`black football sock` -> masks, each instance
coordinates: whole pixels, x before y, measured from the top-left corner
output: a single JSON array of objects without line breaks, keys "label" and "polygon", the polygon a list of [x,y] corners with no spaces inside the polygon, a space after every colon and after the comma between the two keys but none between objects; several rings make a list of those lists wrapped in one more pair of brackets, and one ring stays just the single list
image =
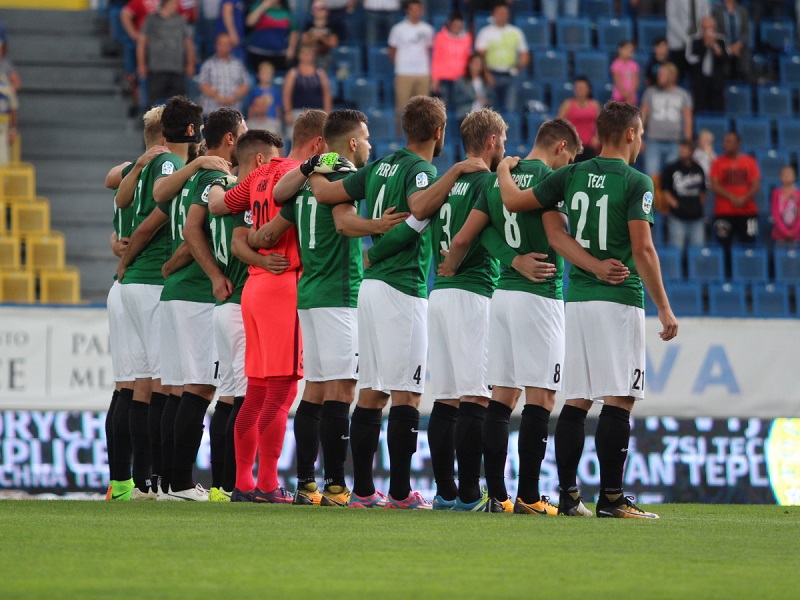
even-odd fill
[{"label": "black football sock", "polygon": [[345,464],[350,436],[350,430],[349,415],[350,405],[345,402],[326,400],[322,406],[320,428],[320,438],[324,467],[325,486],[345,486]]},{"label": "black football sock", "polygon": [[[144,402],[133,400],[130,404],[128,419],[129,431],[133,461],[133,477],[135,486],[142,492],[148,492],[148,483],[151,473],[151,458],[147,422],[149,405]],[[115,459],[121,460],[120,456]]]},{"label": "black football sock", "polygon": [[518,441],[519,467],[518,496],[525,504],[532,504],[540,501],[539,482],[541,464],[544,459],[547,445],[548,425],[550,414],[545,408],[535,405],[527,405],[523,408]]},{"label": "black football sock", "polygon": [[588,411],[571,405],[566,405],[562,408],[557,421],[554,439],[559,485],[563,492],[578,492],[577,473],[585,442],[585,422]]},{"label": "black football sock", "polygon": [[131,405],[133,393],[133,389],[121,389],[118,395],[112,421],[112,442],[114,446],[111,466],[112,480],[121,481],[131,479],[131,473],[133,456],[132,443],[132,436],[129,422]]},{"label": "black football sock", "polygon": [[455,426],[459,408],[435,401],[430,415],[427,433],[433,471],[437,489],[437,495],[448,501],[455,500],[458,490],[455,480]]},{"label": "black football sock", "polygon": [[623,492],[623,474],[630,436],[630,412],[620,407],[605,405],[601,410],[595,436],[596,449],[600,467],[600,484],[601,492],[607,496],[617,496]]},{"label": "black football sock", "polygon": [[210,423],[210,457],[212,476],[212,481],[211,486],[218,488],[222,487],[225,466],[226,450],[226,433],[227,423],[233,408],[232,404],[217,401]]},{"label": "black football sock", "polygon": [[203,421],[210,403],[210,401],[198,395],[184,391],[175,418],[173,468],[171,484],[174,492],[190,489],[194,486],[193,475],[193,469],[202,438],[204,426]]},{"label": "black football sock", "polygon": [[107,462],[109,469],[109,480],[115,480],[113,453],[114,453],[113,442],[113,419],[118,397],[119,391],[115,389],[112,394],[112,398],[108,409],[104,425],[106,438],[107,454]]},{"label": "black football sock", "polygon": [[513,410],[504,404],[496,401],[490,401],[486,413],[483,430],[483,443],[484,467],[489,497],[504,501],[509,497],[506,489],[504,477],[508,448],[510,414]]},{"label": "black football sock", "polygon": [[244,396],[238,396],[234,398],[233,407],[229,416],[225,432],[225,462],[222,488],[228,492],[232,492],[235,486],[236,472],[236,460],[234,434],[236,418],[244,401]]},{"label": "black football sock", "polygon": [[390,407],[387,431],[387,442],[390,460],[390,480],[389,495],[396,500],[405,500],[410,494],[411,489],[410,482],[411,458],[416,451],[419,425],[419,411],[413,406],[404,405]]},{"label": "black football sock", "polygon": [[161,492],[168,493],[172,480],[174,457],[174,441],[175,419],[181,399],[181,397],[173,394],[170,394],[163,410],[160,429],[161,435]]},{"label": "black football sock", "polygon": [[315,481],[315,464],[319,453],[320,435],[320,424],[322,405],[309,402],[305,400],[301,400],[297,408],[294,419],[294,433],[296,450],[298,488],[304,485]]},{"label": "black football sock", "polygon": [[369,409],[356,406],[351,416],[350,435],[350,441],[353,464],[354,483],[353,492],[356,496],[367,497],[375,493],[373,474],[373,462],[378,448],[381,428],[382,416],[382,409]]},{"label": "black football sock", "polygon": [[152,465],[151,488],[157,492],[158,480],[158,475],[162,472],[161,449],[161,421],[164,408],[167,402],[168,396],[161,393],[152,393],[151,398],[148,416],[148,427],[150,438]]},{"label": "black football sock", "polygon": [[484,420],[487,409],[479,404],[471,402],[461,402],[459,409],[455,427],[455,448],[458,461],[458,496],[462,502],[469,503],[477,501],[480,497],[480,474],[482,454],[482,437]]}]

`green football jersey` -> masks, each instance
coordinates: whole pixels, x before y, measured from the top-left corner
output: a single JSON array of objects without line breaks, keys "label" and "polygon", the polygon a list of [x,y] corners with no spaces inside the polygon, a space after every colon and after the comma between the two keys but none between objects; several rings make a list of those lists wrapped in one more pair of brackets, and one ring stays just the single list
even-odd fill
[{"label": "green football jersey", "polygon": [[[556,265],[556,275],[541,283],[536,283],[528,279],[512,268],[503,267],[499,280],[497,289],[527,292],[553,299],[562,299],[562,281],[564,261],[549,245],[542,222],[542,211],[531,211],[519,213],[513,213],[507,210],[503,204],[496,175],[493,175],[487,184],[486,192],[478,198],[475,208],[489,215],[490,225],[502,234],[507,244],[520,254],[536,252],[548,255],[545,261]],[[553,171],[540,160],[522,160],[512,172],[515,183],[522,189],[530,188],[547,177]]]},{"label": "green football jersey", "polygon": [[[153,184],[159,179],[167,176],[184,166],[183,160],[177,155],[170,153],[164,153],[155,157],[142,171],[135,191],[133,204],[134,210],[132,225],[133,232],[151,213],[158,206],[153,197]],[[147,246],[127,269],[122,284],[130,283],[163,285],[164,281],[161,271],[163,265],[170,255],[170,235],[169,226],[164,226],[153,237]]]},{"label": "green football jersey", "polygon": [[[336,231],[333,215],[333,206],[317,203],[307,181],[298,193],[294,202],[287,202],[282,207],[280,213],[286,220],[295,223],[303,267],[303,272],[298,284],[297,309],[307,309],[325,307],[356,307],[359,288],[363,274],[360,239],[343,236]],[[332,174],[327,177],[333,181],[343,178],[343,174]]]},{"label": "green football jersey", "polygon": [[[122,209],[118,208],[115,201],[114,206],[113,226],[118,239],[129,238],[132,232],[133,226],[133,216],[134,210],[133,203],[127,207]],[[123,178],[133,169],[133,162],[123,169],[122,174]],[[112,279],[116,281],[117,277],[115,272]],[[117,191],[115,191],[114,197],[116,200]]]},{"label": "green football jersey", "polygon": [[[234,214],[217,216],[208,211],[208,226],[210,233],[213,253],[217,264],[224,274],[233,283],[233,291],[231,296],[224,302],[217,301],[217,305],[228,303],[241,304],[241,297],[242,291],[248,277],[248,265],[233,255],[231,249],[234,230],[239,227],[251,228],[252,224],[252,218],[250,210]],[[199,202],[206,206],[209,188],[208,186],[203,193]],[[234,187],[235,184],[228,187]]]},{"label": "green football jersey", "polygon": [[[397,213],[410,212],[407,199],[414,192],[427,189],[436,175],[436,167],[417,155],[403,148],[361,169],[344,180],[345,191],[354,199],[366,199],[366,216],[378,220],[389,207],[395,207]],[[414,241],[392,256],[366,268],[364,278],[381,280],[401,292],[416,297],[427,298],[427,279],[431,262],[431,246],[429,230],[423,230]],[[382,236],[375,235],[371,238],[376,245]]]},{"label": "green football jersey", "polygon": [[[163,209],[168,206],[170,217],[170,227],[173,255],[184,241],[183,231],[190,207],[194,203],[203,202],[202,198],[213,181],[226,174],[219,171],[201,169],[188,180],[182,189],[179,196],[168,203],[159,206]],[[201,267],[195,260],[191,260],[187,265],[173,273],[165,281],[161,296],[162,301],[179,300],[206,303],[214,303],[213,288],[211,281]]]},{"label": "green football jersey", "polygon": [[600,280],[596,276],[573,265],[570,271],[570,282],[566,301],[607,301],[644,308],[644,300],[642,283],[634,264],[628,221],[645,220],[652,225],[653,189],[652,179],[618,159],[597,158],[564,167],[540,183],[534,190],[537,199],[544,206],[556,206],[563,201],[561,210],[568,215],[571,234],[591,255],[600,260],[614,258],[622,262],[630,269],[631,274],[623,284],[612,285]]},{"label": "green football jersey", "polygon": [[[451,189],[446,200],[431,219],[432,257],[436,268],[445,259],[440,250],[449,251],[452,240],[463,226],[477,199],[484,191],[486,184],[491,178],[491,173],[483,171],[465,175],[458,180]],[[499,269],[497,260],[491,257],[481,243],[478,237],[472,243],[456,275],[452,277],[435,277],[433,290],[455,288],[490,297],[497,284]]]}]

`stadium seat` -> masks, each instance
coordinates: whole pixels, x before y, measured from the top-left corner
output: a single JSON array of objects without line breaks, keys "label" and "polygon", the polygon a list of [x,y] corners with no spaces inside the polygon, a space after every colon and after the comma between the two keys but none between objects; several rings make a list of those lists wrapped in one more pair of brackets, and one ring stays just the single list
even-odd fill
[{"label": "stadium seat", "polygon": [[607,52],[596,50],[589,50],[587,51],[577,51],[574,55],[574,72],[576,76],[583,76],[593,81],[604,81],[608,79],[609,67],[609,57]]},{"label": "stadium seat", "polygon": [[527,133],[526,138],[528,142],[527,146],[530,149],[535,139],[537,133],[542,124],[547,120],[546,116],[534,113],[532,113],[527,115],[526,120],[526,129]]},{"label": "stadium seat", "polygon": [[782,283],[761,283],[752,285],[753,316],[765,318],[790,318],[789,285]]},{"label": "stadium seat", "polygon": [[724,281],[724,269],[725,265],[722,247],[714,246],[690,247],[687,249],[688,265],[688,274],[689,278],[696,281],[709,282]]},{"label": "stadium seat", "polygon": [[795,151],[800,149],[800,119],[795,118],[793,119],[780,119],[776,120],[777,138],[777,146],[784,150]]},{"label": "stadium seat", "polygon": [[768,119],[757,117],[736,117],[734,120],[734,127],[741,139],[741,147],[751,152],[755,150],[764,150],[772,147],[771,134],[771,124]]},{"label": "stadium seat", "polygon": [[726,113],[735,116],[739,115],[746,116],[752,115],[752,96],[750,87],[746,85],[727,85],[725,92],[725,99]]},{"label": "stadium seat", "polygon": [[782,85],[796,85],[800,80],[800,55],[795,54],[791,55],[782,55],[779,59],[779,80]]},{"label": "stadium seat", "polygon": [[696,116],[695,121],[695,129],[697,134],[703,129],[707,129],[713,134],[715,139],[714,143],[717,150],[721,150],[721,146],[724,135],[730,130],[730,119],[725,116],[721,116],[701,114]]},{"label": "stadium seat", "polygon": [[510,146],[514,146],[520,144],[524,144],[526,141],[522,126],[522,118],[520,112],[516,112],[512,113],[506,113],[502,115],[508,125],[508,129],[506,133],[507,137],[506,143]]},{"label": "stadium seat", "polygon": [[393,75],[394,71],[394,67],[389,57],[388,51],[388,47],[370,47],[367,52],[367,74],[372,78],[374,78]]},{"label": "stadium seat", "polygon": [[552,45],[550,38],[550,25],[546,18],[531,17],[516,20],[515,23],[522,31],[530,50],[533,51],[550,49]]},{"label": "stadium seat", "polygon": [[766,248],[761,246],[734,246],[732,249],[732,280],[739,282],[763,282],[768,280],[768,253]]},{"label": "stadium seat", "polygon": [[543,85],[538,82],[526,80],[517,84],[516,89],[517,93],[518,105],[524,110],[531,112],[537,112],[537,104],[546,105],[546,100]]},{"label": "stadium seat", "polygon": [[666,37],[667,31],[667,22],[665,17],[639,17],[637,23],[637,42],[640,49],[650,50],[655,40],[662,37]]},{"label": "stadium seat", "polygon": [[[695,317],[704,315],[703,302],[703,287],[700,283],[689,281],[676,281],[665,281],[665,286],[673,312],[679,317]],[[649,293],[645,295],[649,298]]]},{"label": "stadium seat", "polygon": [[592,89],[593,91],[593,96],[598,102],[603,107],[607,101],[611,100],[613,92],[613,83],[607,82],[601,86],[593,85]]},{"label": "stadium seat", "polygon": [[572,50],[587,50],[591,48],[591,22],[586,18],[570,18],[560,17],[556,22],[556,44],[559,49]]},{"label": "stadium seat", "polygon": [[38,271],[42,269],[62,269],[65,265],[65,243],[63,234],[61,232],[53,231],[43,235],[30,235],[25,238],[25,267],[29,270]]},{"label": "stadium seat", "polygon": [[482,10],[475,13],[473,18],[474,20],[474,31],[477,33],[481,29],[490,23],[491,15],[488,10]]},{"label": "stadium seat", "polygon": [[633,39],[633,26],[631,20],[627,18],[618,18],[614,17],[610,18],[601,16],[597,20],[597,45],[599,49],[608,52],[615,52],[620,42]]},{"label": "stadium seat", "polygon": [[793,116],[792,103],[792,93],[789,88],[776,86],[758,88],[758,114],[763,117],[776,118],[787,118]]},{"label": "stadium seat", "polygon": [[761,44],[777,52],[783,52],[786,47],[793,48],[796,46],[795,33],[795,25],[790,19],[773,19],[765,18],[761,20],[759,32]]},{"label": "stadium seat", "polygon": [[343,80],[349,77],[359,77],[364,73],[361,48],[354,46],[339,46],[331,51],[333,69],[337,79]]},{"label": "stadium seat", "polygon": [[376,141],[372,146],[372,153],[375,159],[379,159],[395,152],[404,146],[402,143],[395,141]]},{"label": "stadium seat", "polygon": [[564,100],[574,97],[574,87],[572,82],[559,83],[555,82],[550,86],[550,103],[551,111],[553,115],[557,114],[558,109]]},{"label": "stadium seat", "polygon": [[[682,279],[682,254],[680,250],[674,246],[664,245],[659,246],[656,244],[663,279],[678,280]],[[657,229],[655,226],[653,230]]]},{"label": "stadium seat", "polygon": [[800,284],[800,249],[792,247],[776,246],[774,250],[775,278],[776,282],[782,282],[794,284]]},{"label": "stadium seat", "polygon": [[342,81],[342,97],[345,102],[361,107],[362,109],[379,107],[380,103],[378,81],[372,78],[349,78]]},{"label": "stadium seat", "polygon": [[6,235],[8,228],[8,217],[9,207],[8,203],[4,200],[0,198],[0,236]]},{"label": "stadium seat", "polygon": [[2,186],[0,190],[0,196],[7,198],[31,198],[35,196],[35,170],[33,165],[29,163],[8,163],[0,167],[0,181],[2,181]]},{"label": "stadium seat", "polygon": [[549,51],[535,53],[533,56],[533,73],[536,80],[543,83],[555,83],[560,84],[569,79],[569,66],[566,52],[559,50],[547,50]]},{"label": "stadium seat", "polygon": [[784,166],[791,165],[791,158],[789,152],[783,149],[778,150],[774,149],[755,151],[755,158],[758,164],[762,178],[762,189],[766,194],[767,202],[769,202],[770,194],[767,183],[773,184],[776,180],[779,184],[780,171]]},{"label": "stadium seat", "polygon": [[724,282],[726,283],[710,283],[708,287],[709,301],[709,315],[715,317],[747,317],[745,286],[741,283]]},{"label": "stadium seat", "polygon": [[394,113],[391,111],[385,111],[374,109],[365,109],[365,113],[369,120],[369,130],[370,138],[383,141],[393,140],[396,136],[395,131],[395,126]]},{"label": "stadium seat", "polygon": [[19,271],[0,272],[0,302],[9,303],[31,303],[35,301],[35,281],[33,273],[27,271],[21,270]]},{"label": "stadium seat", "polygon": [[0,238],[0,271],[11,270],[17,270],[21,268],[21,259],[20,240],[16,236],[2,235]]},{"label": "stadium seat", "polygon": [[590,16],[594,20],[598,17],[611,17],[617,14],[614,0],[583,0],[582,5],[583,14]]},{"label": "stadium seat", "polygon": [[51,270],[52,269],[43,270],[40,275],[40,302],[50,304],[75,304],[80,302],[80,272],[75,267],[64,267],[66,268]]},{"label": "stadium seat", "polygon": [[10,228],[11,232],[18,235],[39,234],[47,233],[50,228],[50,205],[48,201],[41,200],[30,202],[20,202],[12,204],[11,209],[11,215]]}]

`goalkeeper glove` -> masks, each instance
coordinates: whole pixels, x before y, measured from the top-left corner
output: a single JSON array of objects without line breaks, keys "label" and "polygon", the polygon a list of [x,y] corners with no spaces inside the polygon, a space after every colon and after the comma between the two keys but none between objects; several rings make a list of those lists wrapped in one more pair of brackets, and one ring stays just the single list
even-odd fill
[{"label": "goalkeeper glove", "polygon": [[326,174],[350,172],[354,172],[358,169],[347,159],[334,152],[330,152],[325,154],[313,156],[300,165],[300,169],[302,174],[307,177],[313,173]]}]

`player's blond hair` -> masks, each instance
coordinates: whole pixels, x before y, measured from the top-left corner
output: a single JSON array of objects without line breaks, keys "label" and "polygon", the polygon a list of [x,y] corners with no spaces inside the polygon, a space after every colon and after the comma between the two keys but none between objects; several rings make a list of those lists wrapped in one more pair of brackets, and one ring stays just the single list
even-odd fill
[{"label": "player's blond hair", "polygon": [[428,96],[414,96],[408,101],[403,110],[401,117],[402,128],[409,143],[419,143],[433,140],[437,128],[444,130],[447,118],[445,105],[441,99]]},{"label": "player's blond hair", "polygon": [[489,108],[485,108],[469,113],[461,124],[460,131],[465,151],[468,153],[479,154],[483,152],[487,139],[494,135],[499,136],[508,129],[508,125],[499,113]]},{"label": "player's blond hair", "polygon": [[163,135],[162,117],[164,109],[164,105],[159,105],[152,108],[145,113],[143,117],[144,129],[143,134],[145,143],[148,148],[154,145],[161,143]]}]

